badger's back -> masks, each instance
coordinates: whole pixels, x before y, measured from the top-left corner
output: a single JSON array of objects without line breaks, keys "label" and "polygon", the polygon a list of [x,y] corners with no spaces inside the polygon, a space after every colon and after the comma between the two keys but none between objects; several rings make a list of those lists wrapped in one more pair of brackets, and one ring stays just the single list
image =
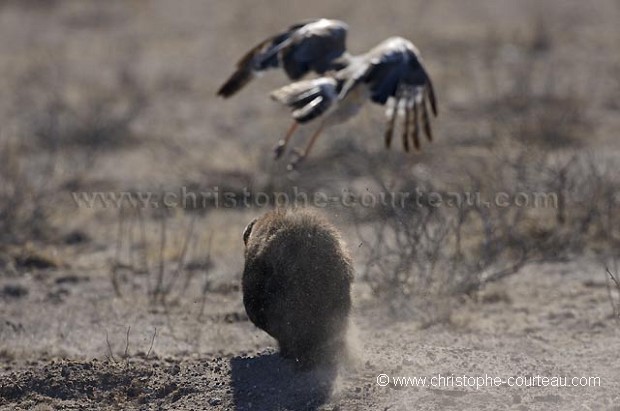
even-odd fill
[{"label": "badger's back", "polygon": [[310,351],[322,345],[329,345],[330,341],[342,341],[351,305],[350,289],[353,273],[351,260],[343,245],[338,232],[328,221],[314,213],[307,211],[276,210],[266,214],[255,222],[248,237],[246,247],[246,264],[243,277],[244,304],[251,320],[279,341],[281,349],[299,352]]}]

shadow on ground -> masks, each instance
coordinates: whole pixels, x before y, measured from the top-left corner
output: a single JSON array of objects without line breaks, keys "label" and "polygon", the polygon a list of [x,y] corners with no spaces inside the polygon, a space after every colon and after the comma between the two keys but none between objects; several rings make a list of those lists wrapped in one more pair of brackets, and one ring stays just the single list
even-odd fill
[{"label": "shadow on ground", "polygon": [[231,359],[232,380],[234,401],[237,410],[315,410],[329,400],[337,373],[337,368],[323,368],[310,371],[297,371],[290,363],[274,353],[261,355],[253,358],[235,357]]}]

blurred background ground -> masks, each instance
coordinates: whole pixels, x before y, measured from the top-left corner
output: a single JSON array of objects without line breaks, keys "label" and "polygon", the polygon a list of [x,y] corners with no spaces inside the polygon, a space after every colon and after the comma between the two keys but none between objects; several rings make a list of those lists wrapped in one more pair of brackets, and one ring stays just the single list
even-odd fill
[{"label": "blurred background ground", "polygon": [[[619,292],[605,268],[618,277],[614,262],[619,257],[620,129],[620,4],[616,1],[385,1],[268,1],[108,1],[104,2],[0,0],[0,314],[0,409],[393,409],[618,409]],[[322,211],[341,229],[356,262],[352,343],[358,363],[334,374],[324,370],[299,375],[276,356],[274,341],[251,325],[244,313],[239,286],[243,262],[242,228],[265,207],[216,207],[213,201],[193,208],[79,206],[71,193],[120,192],[180,193],[183,188],[195,192],[220,190],[241,195],[247,189],[254,205],[258,192],[320,192],[330,196],[397,191],[416,193],[417,206],[346,207],[332,202]],[[383,108],[368,105],[356,119],[326,131],[309,159],[294,173],[285,172],[286,161],[273,163],[271,149],[290,124],[286,111],[269,100],[268,92],[288,81],[282,73],[269,73],[228,101],[214,96],[240,56],[260,39],[308,17],[331,17],[349,23],[349,51],[360,54],[392,34],[410,38],[421,50],[438,94],[440,115],[433,123],[435,139],[413,154],[383,147]],[[601,387],[563,388],[388,388],[375,383],[378,374],[416,376],[440,374],[601,376]],[[545,192],[557,194],[557,207],[431,207],[428,193],[480,192],[485,199],[500,191],[510,194]],[[296,135],[295,146],[312,132],[311,126]]]}]

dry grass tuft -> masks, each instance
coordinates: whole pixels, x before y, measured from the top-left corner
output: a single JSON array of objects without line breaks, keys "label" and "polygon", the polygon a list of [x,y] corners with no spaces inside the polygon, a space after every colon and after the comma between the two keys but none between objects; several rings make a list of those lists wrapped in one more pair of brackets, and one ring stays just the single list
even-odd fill
[{"label": "dry grass tuft", "polygon": [[[354,209],[357,231],[365,251],[363,279],[369,283],[375,295],[390,305],[394,314],[402,315],[421,298],[437,299],[443,296],[474,294],[488,284],[517,273],[521,267],[532,262],[565,260],[583,253],[607,253],[620,246],[620,226],[616,221],[620,183],[613,172],[618,166],[586,155],[565,159],[546,153],[535,156],[528,149],[518,153],[510,150],[508,155],[480,162],[473,167],[463,166],[465,178],[455,178],[449,182],[433,176],[409,175],[396,180],[384,180],[382,171],[376,168],[369,170],[381,192],[402,192],[411,194],[403,204],[386,203],[372,209],[364,208]],[[495,201],[497,192],[510,199],[527,198],[529,203],[520,206],[514,202],[505,206]],[[437,197],[443,200],[438,206]]]},{"label": "dry grass tuft", "polygon": [[[121,298],[137,288],[145,291],[151,304],[166,307],[180,304],[190,292],[197,282],[201,284],[203,303],[210,288],[209,272],[212,266],[210,238],[207,244],[199,244],[196,229],[197,215],[192,216],[186,227],[181,227],[177,219],[171,217],[168,209],[154,215],[150,221],[144,211],[136,207],[135,209],[120,209],[119,214],[115,255],[110,267],[110,277],[115,293]],[[203,280],[197,277],[203,272]]]}]

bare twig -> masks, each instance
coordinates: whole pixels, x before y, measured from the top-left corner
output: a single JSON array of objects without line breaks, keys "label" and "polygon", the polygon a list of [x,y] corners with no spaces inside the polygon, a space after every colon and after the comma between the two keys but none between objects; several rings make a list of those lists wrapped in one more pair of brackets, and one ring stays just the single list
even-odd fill
[{"label": "bare twig", "polygon": [[116,364],[118,363],[114,356],[112,348],[110,343],[108,333],[106,329],[105,333],[106,337],[106,343],[108,350],[108,359],[112,360],[112,362]]},{"label": "bare twig", "polygon": [[165,290],[163,298],[170,294],[173,288],[184,269],[186,260],[187,252],[189,245],[190,241],[193,236],[194,231],[196,222],[197,214],[194,214],[186,231],[186,233],[182,247],[181,253],[178,259],[176,270],[172,273],[172,277]]},{"label": "bare twig", "polygon": [[123,246],[123,231],[124,227],[125,217],[124,209],[121,207],[119,210],[118,225],[116,242],[115,255],[115,260],[112,266],[111,275],[111,280],[113,288],[115,293],[118,297],[122,297],[121,289],[119,279],[119,271],[121,267],[121,257]]},{"label": "bare twig", "polygon": [[129,349],[129,338],[130,334],[131,326],[128,326],[126,334],[126,346],[124,352],[123,358],[127,359],[129,355],[128,351]]},{"label": "bare twig", "polygon": [[[201,298],[201,304],[198,316],[198,319],[201,320],[203,315],[207,299],[207,294],[210,288],[209,270],[205,267],[204,273],[205,275]],[[207,262],[211,261],[211,253],[212,245],[213,233],[210,233],[209,238],[207,243],[206,260]],[[184,286],[187,287],[188,283]]]},{"label": "bare twig", "polygon": [[153,302],[158,302],[160,295],[163,291],[163,286],[165,270],[165,252],[167,240],[167,219],[166,215],[161,217],[160,240],[159,267],[158,276],[156,282],[155,287],[152,294],[153,296]]},{"label": "bare twig", "polygon": [[609,276],[614,283],[618,289],[619,291],[620,289],[620,283],[618,279],[614,276],[608,268],[606,270]]},{"label": "bare twig", "polygon": [[147,353],[145,358],[148,359],[152,351],[154,343],[157,333],[157,328],[155,327],[153,336],[152,337],[151,341],[150,346]]},{"label": "bare twig", "polygon": [[[612,272],[609,268],[605,268],[608,275],[608,278],[606,282],[608,295],[610,303],[611,304],[615,321],[620,324],[620,282]],[[614,297],[611,286],[610,285],[609,280],[610,278],[615,287],[618,293],[618,297]]]},{"label": "bare twig", "polygon": [[[142,271],[148,275],[148,279],[149,283],[151,280],[149,263],[148,254],[148,246],[146,232],[146,226],[144,217],[143,212],[139,206],[136,210],[140,232],[140,248],[142,252],[142,259],[141,263],[142,267]],[[147,289],[150,289],[150,284],[148,285]]]}]

